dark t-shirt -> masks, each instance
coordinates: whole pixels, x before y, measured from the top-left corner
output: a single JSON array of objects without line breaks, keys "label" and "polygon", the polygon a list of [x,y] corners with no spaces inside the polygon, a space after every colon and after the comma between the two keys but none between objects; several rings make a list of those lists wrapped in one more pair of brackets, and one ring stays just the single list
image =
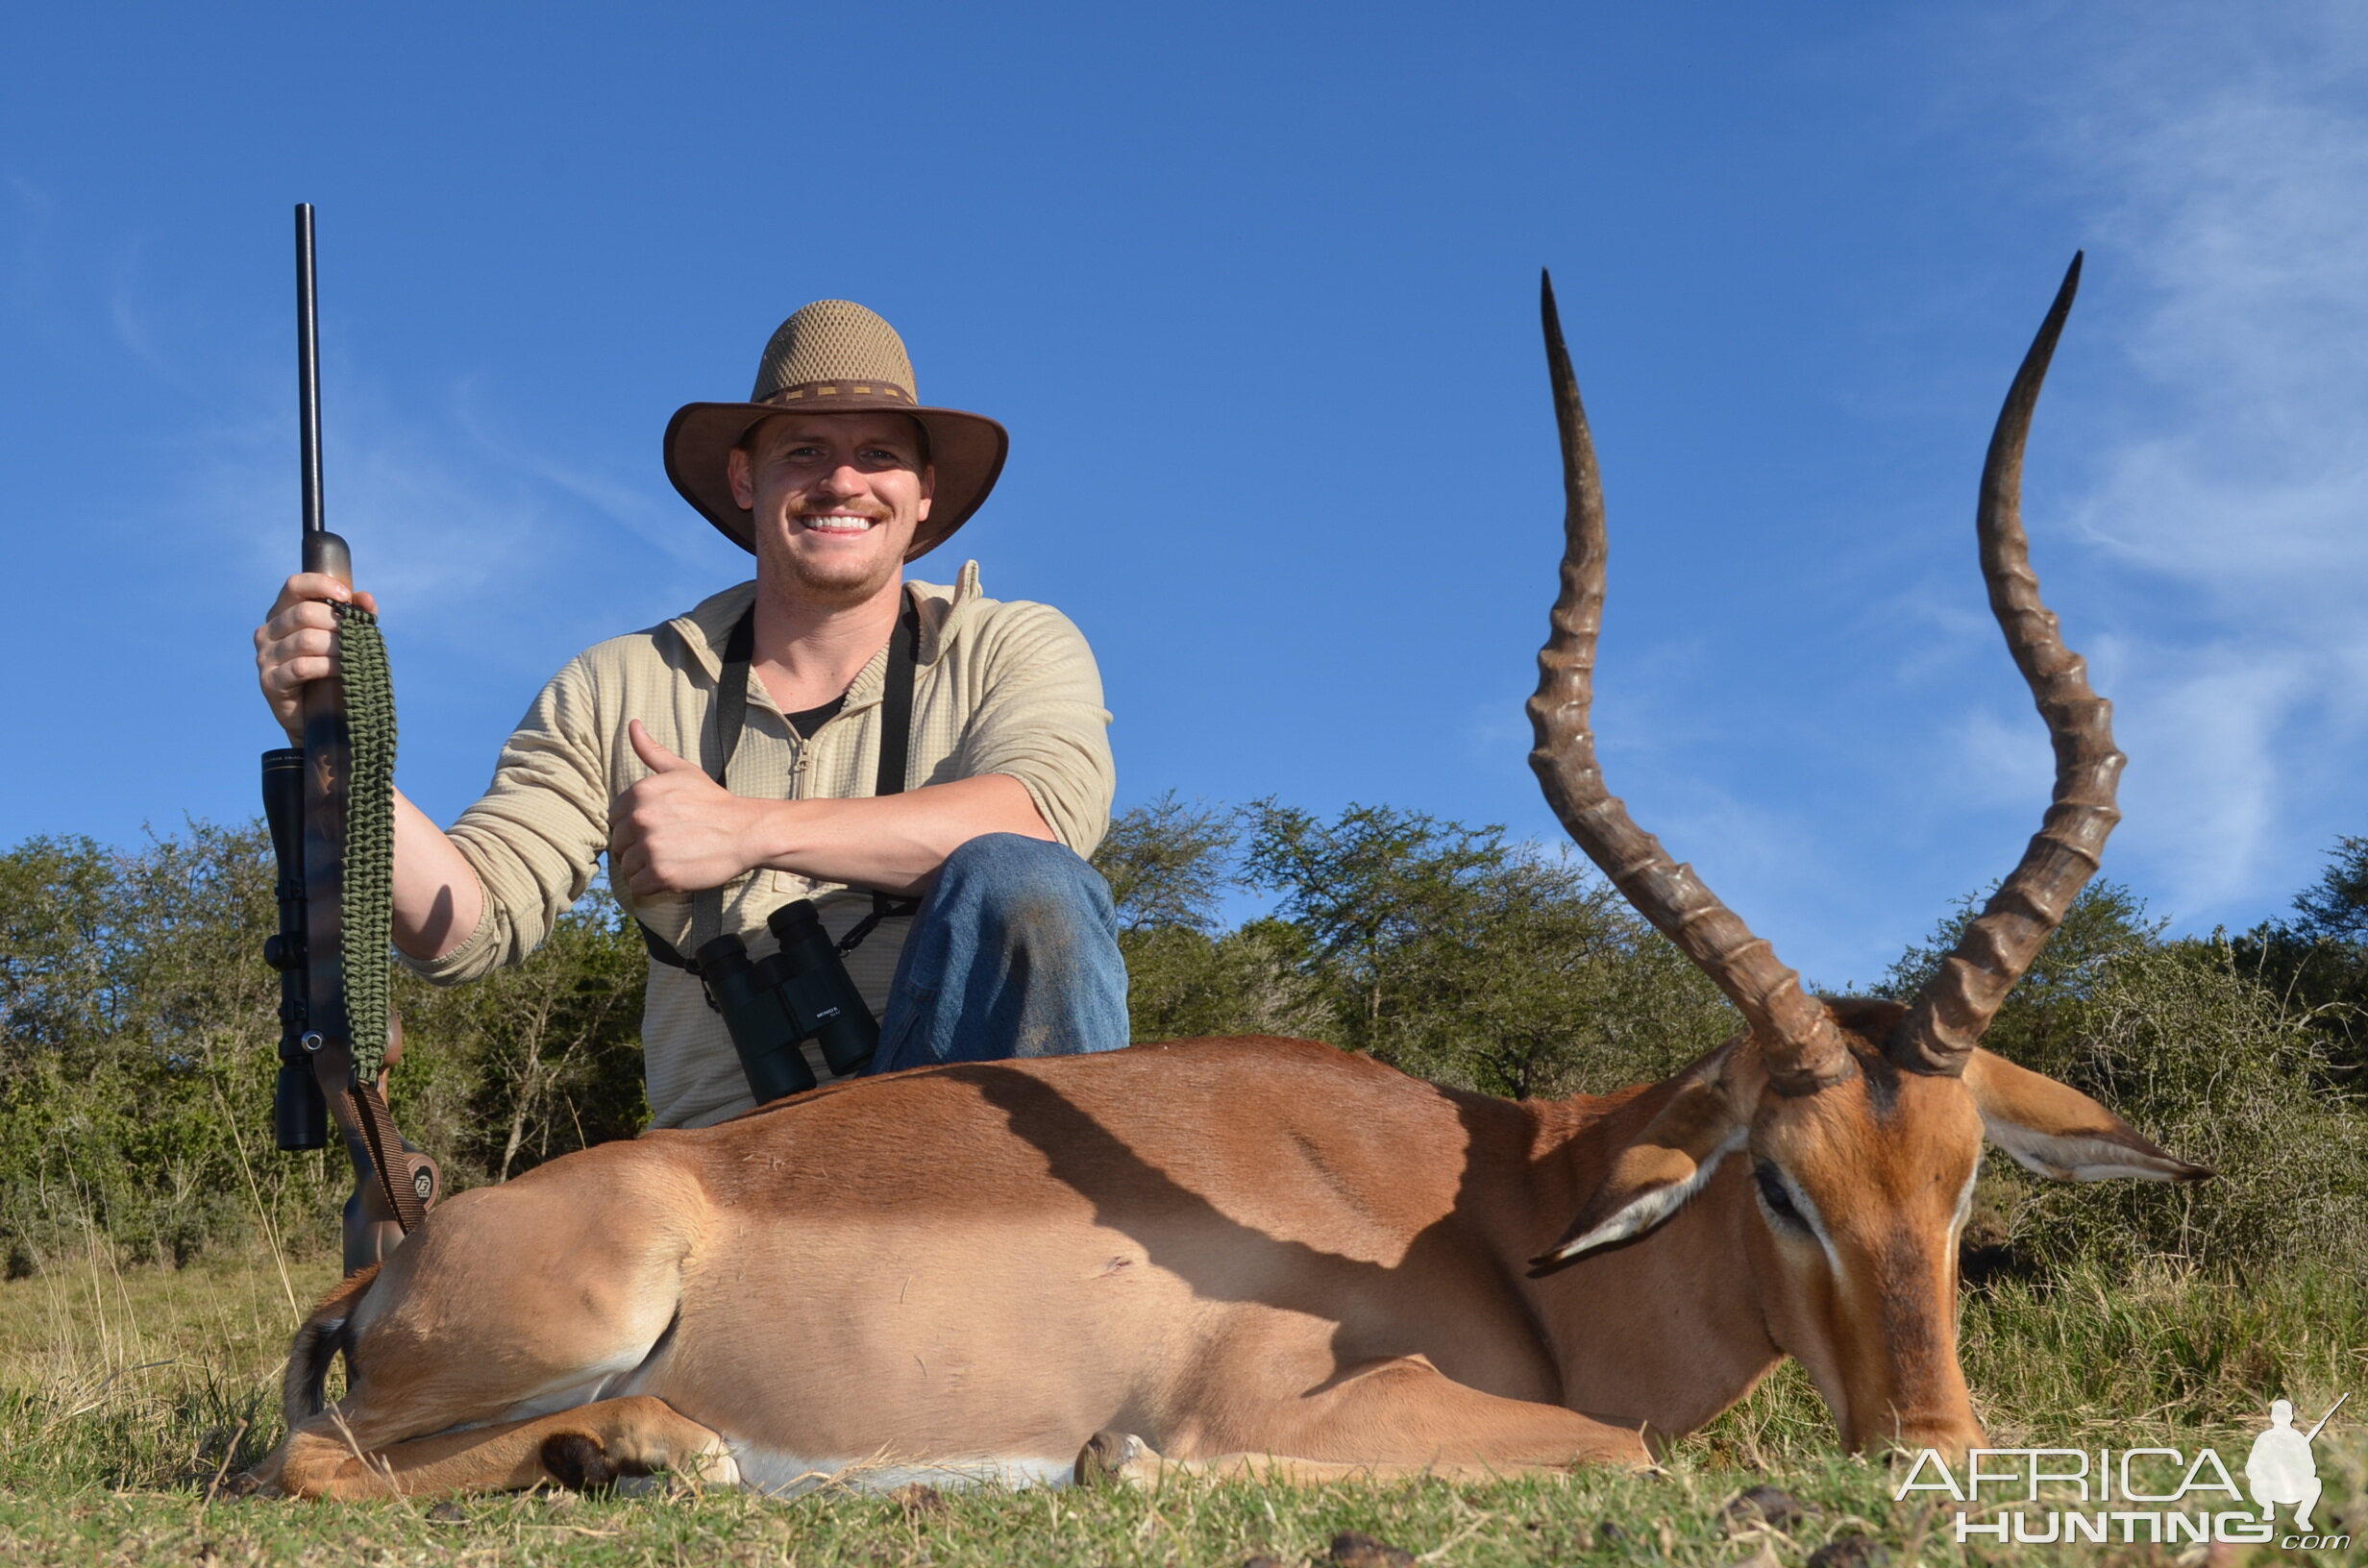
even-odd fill
[{"label": "dark t-shirt", "polygon": [[784,716],[789,726],[802,740],[809,740],[820,727],[843,709],[847,697],[843,694],[823,705]]}]

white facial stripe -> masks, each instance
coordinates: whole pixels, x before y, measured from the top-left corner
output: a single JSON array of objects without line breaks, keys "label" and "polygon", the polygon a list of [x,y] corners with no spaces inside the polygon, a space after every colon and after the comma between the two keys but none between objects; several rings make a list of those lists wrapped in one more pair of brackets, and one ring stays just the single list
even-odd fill
[{"label": "white facial stripe", "polygon": [[1739,1125],[1699,1164],[1690,1179],[1651,1190],[1635,1199],[1589,1232],[1554,1250],[1547,1258],[1557,1262],[1573,1259],[1589,1251],[1638,1236],[1663,1223],[1705,1186],[1725,1157],[1742,1145],[1748,1131]]},{"label": "white facial stripe", "polygon": [[[1844,1273],[1840,1258],[1816,1207],[1806,1191],[1771,1160],[1769,1164],[1776,1172],[1795,1209],[1825,1254],[1831,1270],[1838,1285]],[[1753,1188],[1755,1199],[1772,1229],[1780,1235],[1790,1229],[1783,1219],[1769,1211],[1755,1180]]]},{"label": "white facial stripe", "polygon": [[[1804,1189],[1780,1167],[1770,1161],[1794,1207],[1820,1246],[1838,1286],[1844,1280],[1845,1270],[1838,1250],[1816,1206]],[[1969,1214],[1980,1172],[1978,1159],[1969,1172],[1957,1202],[1951,1224],[1952,1238],[1961,1229]],[[1755,1180],[1753,1194],[1771,1229],[1781,1234],[1789,1228],[1782,1218],[1769,1211]]]}]

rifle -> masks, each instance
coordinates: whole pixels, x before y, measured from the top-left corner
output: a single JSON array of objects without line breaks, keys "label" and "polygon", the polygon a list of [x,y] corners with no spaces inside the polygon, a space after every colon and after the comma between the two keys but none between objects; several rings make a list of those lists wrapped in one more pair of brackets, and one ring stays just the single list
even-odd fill
[{"label": "rifle", "polygon": [[[434,1203],[442,1183],[436,1164],[401,1137],[385,1106],[383,1066],[401,1055],[400,1020],[384,1003],[384,867],[357,869],[364,908],[349,935],[348,849],[390,855],[392,710],[374,619],[340,606],[340,671],[306,686],[302,698],[303,745],[262,753],[262,792],[278,865],[279,932],[264,943],[263,957],[282,975],[280,1063],[274,1106],[275,1141],[282,1150],[322,1149],[333,1115],[358,1179],[343,1213],[343,1256],[348,1274],[383,1259]],[[348,543],[324,526],[312,207],[299,203],[296,215],[299,403],[303,507],[301,568],[353,583]],[[364,728],[371,745],[383,752],[358,779],[347,675],[367,681],[371,701],[383,706]],[[383,1019],[382,1039],[356,1041],[355,1011],[372,1034]],[[370,1007],[349,1009],[349,980],[371,998]],[[349,831],[382,843],[349,845]],[[355,796],[358,785],[386,797]],[[365,926],[377,921],[375,953]]]}]

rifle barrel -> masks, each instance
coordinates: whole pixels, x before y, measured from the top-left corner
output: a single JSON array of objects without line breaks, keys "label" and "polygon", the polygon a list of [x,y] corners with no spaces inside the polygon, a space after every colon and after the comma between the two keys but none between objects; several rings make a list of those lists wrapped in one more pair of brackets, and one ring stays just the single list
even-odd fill
[{"label": "rifle barrel", "polygon": [[303,532],[308,537],[325,529],[322,477],[313,217],[311,203],[295,206],[297,282],[299,405],[302,479]]}]

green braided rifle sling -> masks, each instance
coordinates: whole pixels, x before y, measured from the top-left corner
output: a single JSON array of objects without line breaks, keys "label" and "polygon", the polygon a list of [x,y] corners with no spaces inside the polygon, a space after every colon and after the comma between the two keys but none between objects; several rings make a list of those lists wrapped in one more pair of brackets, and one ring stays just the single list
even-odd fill
[{"label": "green braided rifle sling", "polygon": [[337,602],[338,649],[345,699],[350,761],[347,788],[341,905],[341,964],[354,1077],[349,1093],[372,1163],[401,1229],[407,1235],[424,1217],[427,1193],[416,1189],[403,1142],[378,1085],[384,1065],[391,1021],[391,939],[393,846],[393,786],[397,734],[390,668],[376,616],[348,603]]},{"label": "green braided rifle sling", "polygon": [[396,726],[391,679],[384,643],[374,614],[337,602],[338,648],[346,702],[351,759],[346,816],[342,897],[342,967],[354,1066],[361,1083],[375,1083],[383,1067],[389,1025],[392,897],[393,799]]}]

